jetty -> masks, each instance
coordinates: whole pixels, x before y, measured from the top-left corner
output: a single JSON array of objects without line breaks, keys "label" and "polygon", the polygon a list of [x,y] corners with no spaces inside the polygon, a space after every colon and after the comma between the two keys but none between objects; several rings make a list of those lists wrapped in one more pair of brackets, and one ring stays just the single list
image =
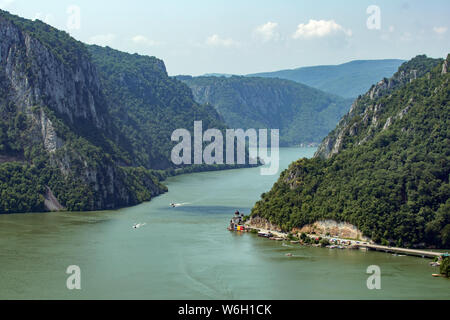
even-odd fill
[{"label": "jetty", "polygon": [[445,253],[441,252],[429,251],[425,250],[411,249],[395,247],[392,247],[374,244],[364,243],[366,244],[353,244],[356,246],[360,248],[365,248],[371,250],[382,251],[392,253],[396,253],[408,255],[424,257],[429,258],[439,257],[445,255]]},{"label": "jetty", "polygon": [[[448,252],[441,252],[428,250],[418,249],[412,249],[379,245],[377,244],[351,239],[344,239],[336,237],[328,236],[320,236],[323,238],[327,239],[332,243],[339,244],[340,245],[329,246],[331,248],[347,248],[354,249],[371,250],[380,251],[388,253],[398,254],[421,257],[424,258],[431,258],[448,256]],[[253,229],[258,231],[258,234],[270,234],[273,236],[268,239],[275,240],[280,240],[287,239],[287,233],[281,232],[248,226],[245,227],[249,230]],[[308,234],[307,236],[311,238],[318,238],[318,235],[314,235]],[[340,244],[345,245],[341,247]]]}]

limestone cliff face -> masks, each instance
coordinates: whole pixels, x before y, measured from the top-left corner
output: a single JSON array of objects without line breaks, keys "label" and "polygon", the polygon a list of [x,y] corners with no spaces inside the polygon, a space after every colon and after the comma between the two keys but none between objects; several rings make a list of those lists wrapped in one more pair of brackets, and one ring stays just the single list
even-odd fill
[{"label": "limestone cliff face", "polygon": [[50,49],[29,34],[21,30],[11,22],[0,17],[0,63],[2,70],[10,81],[12,90],[11,97],[18,107],[26,111],[32,106],[45,105],[65,116],[73,123],[79,119],[91,122],[94,126],[101,128],[105,126],[103,99],[101,92],[97,74],[95,69],[89,61],[80,59],[80,63],[74,68],[67,65],[53,54]]},{"label": "limestone cliff face", "polygon": [[[27,126],[24,130],[23,153],[32,146],[44,149],[49,164],[59,169],[66,180],[76,180],[89,189],[93,199],[87,210],[106,209],[135,204],[139,201],[129,188],[135,178],[129,178],[127,171],[117,165],[112,152],[120,148],[116,146],[105,149],[118,138],[114,131],[98,73],[84,44],[79,43],[67,35],[40,22],[31,22],[0,11],[0,75],[2,87],[8,88],[0,98],[2,106],[0,114],[24,114],[27,119]],[[145,175],[142,181],[137,182],[153,196],[161,193],[160,185]],[[45,198],[57,200],[67,198],[67,195],[57,193],[46,186],[48,190]],[[46,205],[49,210],[66,207],[65,203],[54,205],[55,201],[46,201]],[[165,72],[164,64],[158,66]],[[32,164],[33,158],[26,161]]]},{"label": "limestone cliff face", "polygon": [[[435,65],[442,63],[442,59],[432,59],[421,56],[419,56],[403,64],[395,74],[389,79],[384,79],[373,85],[367,93],[361,96],[353,103],[349,113],[342,118],[337,126],[321,143],[315,155],[317,157],[328,158],[340,152],[345,145],[346,140],[352,140],[352,144],[362,144],[369,140],[377,130],[385,130],[397,119],[401,119],[410,109],[413,102],[412,99],[405,104],[403,110],[396,115],[389,117],[380,124],[380,118],[385,112],[383,104],[378,100],[382,97],[387,96],[394,90],[411,82],[424,75],[427,71],[416,67],[418,61],[426,59],[428,64]],[[446,61],[444,61],[442,68],[442,73],[446,72]]]},{"label": "limestone cliff face", "polygon": [[[293,234],[300,236],[301,233],[314,234],[324,236],[328,234],[333,237],[337,237],[347,239],[356,239],[366,241],[370,241],[369,237],[365,237],[359,229],[355,226],[349,223],[345,222],[338,222],[334,220],[322,220],[304,226],[300,228],[294,228],[289,231]],[[251,227],[259,229],[281,232],[283,231],[280,227],[271,223],[267,219],[257,216],[252,216],[247,222],[246,224]]]},{"label": "limestone cliff face", "polygon": [[[4,73],[10,89],[9,100],[21,111],[31,116],[33,107],[45,106],[54,111],[59,116],[67,120],[69,124],[75,126],[81,122],[95,127],[99,129],[106,129],[108,124],[105,103],[96,69],[88,59],[79,58],[77,64],[70,66],[59,58],[49,48],[34,37],[17,26],[12,22],[0,16],[0,72]],[[57,137],[52,124],[43,110],[39,115],[34,117],[35,123],[39,128],[42,135],[42,140],[47,150],[53,152],[63,145],[63,141]]]},{"label": "limestone cliff face", "polygon": [[270,223],[267,219],[259,217],[260,216],[252,216],[246,224],[254,228],[262,229],[266,230],[277,231],[282,231],[280,227],[274,224]]},{"label": "limestone cliff face", "polygon": [[360,230],[355,226],[349,223],[343,222],[339,222],[332,220],[322,220],[316,222],[312,224],[307,225],[301,228],[297,228],[293,230],[293,233],[300,234],[304,232],[310,234],[312,233],[320,235],[325,235],[329,234],[330,236],[335,237],[346,239],[356,239],[366,241],[370,241],[370,239],[364,236]]}]

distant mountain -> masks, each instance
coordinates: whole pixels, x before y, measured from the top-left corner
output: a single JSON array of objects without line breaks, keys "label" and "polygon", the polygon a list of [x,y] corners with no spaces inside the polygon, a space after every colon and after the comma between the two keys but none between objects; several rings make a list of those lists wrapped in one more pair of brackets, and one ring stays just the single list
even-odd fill
[{"label": "distant mountain", "polygon": [[339,65],[304,67],[296,69],[252,74],[248,75],[250,77],[258,77],[286,79],[305,84],[312,87],[337,95],[347,98],[355,98],[367,91],[373,83],[375,83],[384,78],[389,78],[396,72],[398,68],[404,61],[396,59],[390,59],[386,60],[358,60]]},{"label": "distant mountain", "polygon": [[238,76],[226,77],[199,77],[179,76],[178,79],[186,83],[191,89],[197,102],[201,104],[209,104],[215,107],[217,111],[229,127],[236,128],[267,128],[280,129],[280,143],[284,146],[294,145],[302,143],[320,142],[327,133],[336,125],[338,121],[349,109],[352,101],[288,80]]},{"label": "distant mountain", "polygon": [[236,75],[231,74],[215,73],[208,73],[203,75],[205,77],[227,77],[225,78],[231,77]]},{"label": "distant mountain", "polygon": [[410,246],[425,244],[445,248],[450,247],[450,187],[449,183],[450,169],[450,54],[446,60],[419,56],[401,65],[392,78],[383,80],[372,86],[368,92],[355,101],[350,111],[324,140],[314,159],[301,159],[293,163],[281,176],[270,192],[262,194],[262,199],[256,203],[252,211],[252,217],[265,220],[286,231],[297,230],[308,224],[329,219],[352,224],[377,243]]}]

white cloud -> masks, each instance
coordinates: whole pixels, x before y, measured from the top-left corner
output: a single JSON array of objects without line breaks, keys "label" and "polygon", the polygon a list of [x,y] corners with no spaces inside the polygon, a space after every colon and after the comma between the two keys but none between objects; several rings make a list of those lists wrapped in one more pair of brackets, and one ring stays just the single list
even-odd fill
[{"label": "white cloud", "polygon": [[446,33],[448,29],[449,28],[445,27],[441,26],[443,27],[435,27],[434,26],[433,31],[436,33],[440,35],[442,35]]},{"label": "white cloud", "polygon": [[102,46],[111,46],[114,41],[116,37],[116,35],[112,34],[99,34],[101,35],[96,35],[91,37],[88,42],[90,44],[94,44]]},{"label": "white cloud", "polygon": [[147,46],[155,46],[159,44],[159,43],[160,42],[154,41],[150,39],[145,36],[141,35],[137,35],[133,37],[132,40],[135,44]]},{"label": "white cloud", "polygon": [[1,1],[0,2],[0,9],[6,9],[12,5],[15,1],[16,0],[3,0]]},{"label": "white cloud", "polygon": [[226,39],[220,37],[219,35],[215,34],[213,35],[212,35],[206,39],[206,44],[210,46],[214,46],[229,47],[237,45],[237,44],[234,40],[230,38]]},{"label": "white cloud", "polygon": [[258,37],[262,39],[263,43],[271,40],[276,40],[279,38],[279,34],[276,30],[278,26],[278,23],[273,22],[269,22],[257,27],[254,32]]},{"label": "white cloud", "polygon": [[333,20],[316,20],[312,19],[306,24],[299,24],[296,31],[292,36],[294,39],[298,39],[302,38],[306,39],[315,38],[319,38],[335,34],[343,33],[347,36],[352,36],[352,32],[350,29],[346,29],[337,23]]}]

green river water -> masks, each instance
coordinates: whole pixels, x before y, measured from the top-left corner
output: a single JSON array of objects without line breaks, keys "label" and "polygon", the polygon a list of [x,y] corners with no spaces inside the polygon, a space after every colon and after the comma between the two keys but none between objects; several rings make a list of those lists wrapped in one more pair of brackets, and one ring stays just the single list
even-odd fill
[{"label": "green river water", "polygon": [[[385,253],[303,247],[259,238],[252,234],[240,234],[227,231],[226,227],[236,208],[248,214],[260,194],[270,189],[278,176],[261,176],[258,168],[189,174],[170,178],[167,182],[170,192],[138,206],[115,211],[86,213],[59,213],[0,215],[0,299],[450,299],[450,283],[448,279],[430,277],[437,269],[429,266],[429,259],[395,256]],[[281,168],[286,168],[294,159],[312,156],[315,150],[311,148],[281,148]],[[371,265],[378,265],[381,269],[381,290],[368,290],[366,283],[367,279],[366,268]],[[66,285],[68,265],[78,265],[81,270],[81,290],[67,290]],[[168,206],[172,202],[186,204],[175,209]],[[132,229],[133,223],[147,223],[139,229]],[[292,253],[292,258],[285,254]]]}]

